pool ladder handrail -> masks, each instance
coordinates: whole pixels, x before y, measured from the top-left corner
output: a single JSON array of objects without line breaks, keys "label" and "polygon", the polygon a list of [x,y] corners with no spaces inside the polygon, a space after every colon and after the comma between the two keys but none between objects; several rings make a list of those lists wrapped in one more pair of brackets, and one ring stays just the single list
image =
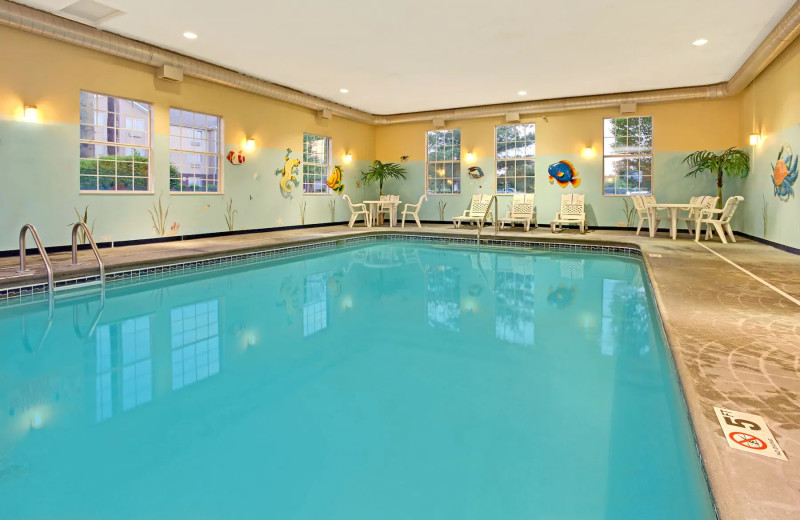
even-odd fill
[{"label": "pool ladder handrail", "polygon": [[72,261],[71,266],[75,266],[79,265],[77,253],[77,235],[79,228],[82,228],[90,244],[92,250],[99,264],[100,276],[100,282],[101,286],[105,287],[105,267],[96,243],[91,232],[85,222],[79,221],[72,226]]},{"label": "pool ladder handrail", "polygon": [[18,272],[23,273],[31,271],[26,268],[26,237],[28,230],[33,237],[41,257],[44,263],[47,274],[48,286],[48,317],[47,326],[38,343],[35,349],[32,347],[27,335],[27,316],[23,314],[22,324],[23,332],[22,336],[23,346],[30,352],[36,352],[41,348],[52,327],[54,316],[54,281],[52,264],[34,225],[30,224],[25,224],[21,229],[19,238],[20,254],[20,264]]},{"label": "pool ladder handrail", "polygon": [[48,255],[40,239],[37,231],[34,225],[30,224],[24,224],[19,234],[20,258],[20,265],[17,273],[25,273],[31,271],[26,268],[26,237],[28,230],[33,237],[39,253],[44,263],[47,275],[48,287],[48,291],[52,297],[54,289],[53,267]]},{"label": "pool ladder handrail", "polygon": [[485,225],[486,220],[490,213],[493,204],[495,209],[494,216],[494,220],[493,222],[495,230],[495,235],[497,235],[499,230],[498,217],[498,199],[496,194],[491,196],[491,197],[483,218],[478,224],[477,237],[477,242],[479,246],[482,231]]}]

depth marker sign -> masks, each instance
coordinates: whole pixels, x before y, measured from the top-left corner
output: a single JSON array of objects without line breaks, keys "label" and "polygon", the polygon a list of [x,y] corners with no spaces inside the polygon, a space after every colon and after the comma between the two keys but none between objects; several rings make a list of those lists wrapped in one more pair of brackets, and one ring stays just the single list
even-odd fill
[{"label": "depth marker sign", "polygon": [[735,449],[787,461],[787,458],[761,416],[714,407],[718,419],[729,446]]}]

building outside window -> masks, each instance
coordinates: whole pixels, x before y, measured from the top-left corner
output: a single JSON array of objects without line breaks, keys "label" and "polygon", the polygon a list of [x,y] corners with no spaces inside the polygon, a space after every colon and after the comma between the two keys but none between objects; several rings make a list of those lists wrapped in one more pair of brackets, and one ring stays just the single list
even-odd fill
[{"label": "building outside window", "polygon": [[461,174],[460,169],[461,147],[461,140],[460,129],[453,130],[439,130],[427,132],[427,149],[426,178],[427,194],[437,195],[444,194],[461,194]]},{"label": "building outside window", "polygon": [[170,108],[170,192],[221,193],[221,160],[222,122],[220,117],[206,114]]},{"label": "building outside window", "polygon": [[535,185],[534,171],[535,167],[535,124],[529,124],[504,125],[496,127],[496,166],[497,178],[496,193],[534,193]]},{"label": "building outside window", "polygon": [[328,194],[330,190],[326,183],[330,170],[330,152],[331,138],[309,134],[304,134],[303,141],[303,194]]},{"label": "building outside window", "polygon": [[604,119],[604,195],[652,194],[653,160],[652,117],[624,117]]},{"label": "building outside window", "polygon": [[150,175],[151,123],[152,105],[137,101],[82,91],[80,91],[80,177],[79,186],[81,191],[126,192],[134,191],[147,192],[151,190]]}]

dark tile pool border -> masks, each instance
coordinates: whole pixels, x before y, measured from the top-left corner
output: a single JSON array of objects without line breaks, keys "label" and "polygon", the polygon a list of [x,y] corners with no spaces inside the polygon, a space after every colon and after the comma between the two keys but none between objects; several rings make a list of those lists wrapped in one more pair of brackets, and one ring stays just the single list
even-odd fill
[{"label": "dark tile pool border", "polygon": [[[271,259],[295,257],[313,251],[334,250],[340,247],[364,243],[390,241],[414,241],[452,243],[476,246],[476,240],[472,238],[394,233],[383,233],[352,237],[328,238],[318,241],[289,246],[280,246],[273,248],[195,260],[187,260],[174,263],[115,271],[106,275],[106,282],[116,285],[121,283],[160,279],[176,273],[194,272],[207,267],[246,265]],[[482,239],[481,246],[514,248],[550,252],[590,253],[629,257],[642,257],[642,251],[635,247],[526,240]],[[39,283],[10,288],[0,289],[0,308],[13,305],[48,300],[47,283]],[[56,291],[74,287],[81,287],[87,284],[100,282],[99,275],[89,275],[55,282]]]}]

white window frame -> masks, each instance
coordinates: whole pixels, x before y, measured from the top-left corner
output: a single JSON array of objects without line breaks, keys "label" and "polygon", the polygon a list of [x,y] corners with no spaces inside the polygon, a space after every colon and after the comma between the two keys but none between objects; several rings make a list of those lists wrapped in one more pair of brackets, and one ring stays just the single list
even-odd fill
[{"label": "white window frame", "polygon": [[[496,176],[495,181],[495,193],[499,195],[510,195],[516,193],[535,193],[535,162],[536,158],[535,145],[535,123],[517,123],[513,124],[499,125],[495,126],[494,139]],[[498,132],[500,128],[515,128],[521,126],[529,126],[533,127],[534,137],[533,143],[534,151],[532,156],[499,158],[498,153]],[[529,192],[516,190],[516,181],[515,184],[515,192],[498,191],[498,185],[500,178],[500,171],[499,164],[501,161],[506,162],[515,162],[515,179],[520,176],[516,173],[516,167],[517,163],[521,162],[523,166],[523,179],[533,178],[534,182],[534,191]],[[534,161],[534,173],[530,176],[524,174],[525,161]],[[515,144],[520,141],[514,140]],[[525,184],[527,187],[527,182],[523,181]]]},{"label": "white window frame", "polygon": [[[224,185],[223,181],[224,177],[224,163],[222,155],[222,145],[224,137],[224,122],[222,116],[185,109],[178,107],[170,107],[169,117],[170,135],[170,171],[168,176],[170,183],[170,194],[175,195],[224,195]],[[173,153],[185,155],[194,154],[217,158],[217,190],[211,191],[184,190],[181,178],[179,183],[180,189],[175,191],[172,187],[171,167],[173,166]],[[184,126],[182,116],[180,119],[181,123],[177,125],[172,124],[172,110],[194,115],[217,118],[218,122],[217,131],[217,148],[216,152],[204,152],[182,148],[182,135],[173,135],[173,126],[182,129],[199,130],[195,127]],[[173,147],[173,138],[177,137],[179,146],[176,148]],[[200,139],[207,142],[209,139]],[[180,172],[180,163],[177,166]]]},{"label": "white window frame", "polygon": [[[446,196],[459,195],[462,193],[461,172],[461,129],[438,129],[427,131],[425,135],[425,144],[424,153],[426,161],[426,166],[425,183],[424,187],[426,195],[441,196]],[[457,154],[458,159],[446,160],[429,160],[429,137],[431,133],[451,132],[455,142],[455,136],[458,132],[458,144],[457,153],[454,145],[454,158]],[[449,185],[454,186],[457,178],[458,191],[454,191],[452,187],[450,192],[442,192],[430,191],[429,186],[429,182],[431,165],[435,166],[452,164],[452,176],[442,175],[437,176],[436,180],[443,179],[446,183],[447,179],[452,181]]]},{"label": "white window frame", "polygon": [[[131,103],[133,105],[146,106],[148,110],[146,120],[146,128],[142,130],[131,128],[126,128],[124,123],[121,128],[118,122],[114,128],[119,132],[144,132],[146,142],[140,145],[112,142],[81,138],[79,132],[79,181],[78,186],[80,194],[153,194],[152,163],[153,165],[152,134],[154,112],[152,103],[101,93],[85,90],[80,90],[80,98],[85,94],[108,97]],[[112,146],[118,148],[126,148],[147,150],[147,188],[143,190],[135,190],[134,162],[131,163],[131,170],[132,188],[128,190],[121,190],[116,188],[112,190],[99,190],[100,177],[111,177],[107,175],[100,176],[100,160],[96,160],[96,189],[81,189],[81,177],[90,177],[90,175],[83,175],[82,160],[90,159],[81,157],[80,147],[85,144],[95,146]],[[97,113],[110,113],[106,110],[101,110],[95,105],[91,123],[85,122],[79,116],[79,131],[88,126],[93,128],[102,127],[109,128],[105,125],[98,125]],[[115,186],[119,176],[117,171],[119,163],[115,154],[114,167]],[[79,97],[79,111],[82,117],[83,108]],[[126,121],[131,118],[119,113],[120,118]],[[131,156],[136,156],[134,151]]]},{"label": "white window frame", "polygon": [[[604,118],[602,131],[603,139],[603,176],[601,184],[602,195],[610,197],[623,197],[633,195],[652,195],[654,191],[655,168],[654,159],[654,154],[653,131],[654,125],[653,116],[645,115],[624,116]],[[606,121],[611,120],[625,119],[628,120],[634,118],[650,118],[651,122],[650,145],[650,154],[635,153],[615,154],[608,154],[606,145],[607,139],[613,139],[613,136],[606,136]],[[606,169],[607,159],[617,159],[640,160],[649,158],[650,162],[650,192],[639,191],[622,193],[606,193],[605,185],[607,177]],[[625,136],[629,137],[630,133]]]},{"label": "white window frame", "polygon": [[[303,195],[331,195],[331,190],[326,183],[331,171],[331,164],[332,160],[331,156],[332,142],[332,138],[316,134],[307,133],[304,133],[302,156],[303,160],[302,171],[302,189]],[[325,140],[326,152],[325,163],[305,162],[306,152],[306,137]],[[313,186],[319,175],[318,173],[310,174],[306,170],[306,166],[317,168],[324,167],[324,173],[321,178],[322,182],[325,187],[324,191],[306,191],[306,186]],[[307,183],[306,178],[310,175],[313,181]]]}]

